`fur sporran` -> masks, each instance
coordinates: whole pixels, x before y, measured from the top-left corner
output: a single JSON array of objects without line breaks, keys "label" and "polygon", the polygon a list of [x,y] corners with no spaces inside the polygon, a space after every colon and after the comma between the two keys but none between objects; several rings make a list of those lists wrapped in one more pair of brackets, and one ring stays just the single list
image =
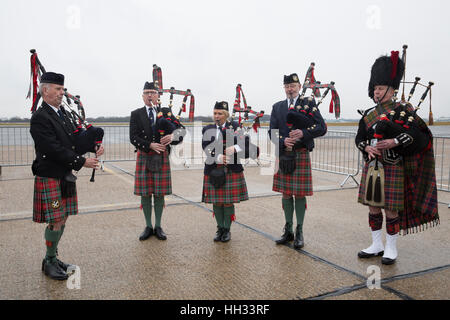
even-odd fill
[{"label": "fur sporran", "polygon": [[296,167],[296,155],[295,151],[290,151],[288,152],[284,152],[280,155],[279,160],[279,170],[284,174],[291,174],[295,171]]},{"label": "fur sporran", "polygon": [[61,180],[60,184],[61,190],[61,196],[64,198],[71,197],[75,195],[76,191],[76,183],[77,177],[70,172],[71,173],[66,174]]},{"label": "fur sporran", "polygon": [[161,172],[163,163],[163,155],[161,154],[153,154],[149,156],[148,156],[146,160],[146,170],[150,171],[151,172]]},{"label": "fur sporran", "polygon": [[365,203],[371,206],[378,207],[384,207],[385,203],[385,191],[384,193],[385,179],[384,168],[381,162],[374,158],[369,164],[368,170],[366,178]]},{"label": "fur sporran", "polygon": [[219,188],[223,186],[225,184],[226,180],[226,167],[215,167],[217,168],[213,168],[209,174],[209,180],[210,184],[214,186],[215,188]]}]

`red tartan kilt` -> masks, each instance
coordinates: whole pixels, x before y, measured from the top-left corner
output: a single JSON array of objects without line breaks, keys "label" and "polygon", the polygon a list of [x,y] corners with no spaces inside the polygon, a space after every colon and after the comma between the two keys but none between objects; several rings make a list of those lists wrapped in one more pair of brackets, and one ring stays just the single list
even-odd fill
[{"label": "red tartan kilt", "polygon": [[60,180],[55,178],[49,178],[36,176],[34,184],[33,211],[33,221],[39,223],[55,223],[63,220],[66,216],[78,214],[78,204],[76,191],[74,196],[62,199],[60,187]]},{"label": "red tartan kilt", "polygon": [[169,157],[167,150],[163,154],[163,160],[161,172],[151,172],[146,169],[146,160],[149,156],[157,154],[153,150],[148,153],[138,151],[137,155],[135,176],[134,193],[135,195],[146,196],[153,194],[157,196],[167,195],[172,193],[171,176]]},{"label": "red tartan kilt", "polygon": [[[388,210],[395,211],[399,211],[404,209],[404,174],[403,165],[400,163],[396,165],[388,164],[383,163],[385,179],[384,187],[385,197],[385,204],[383,208]],[[366,161],[362,172],[361,179],[358,196],[358,202],[367,205],[365,202],[365,195],[367,175],[369,165]]]},{"label": "red tartan kilt", "polygon": [[291,174],[285,174],[278,170],[273,179],[273,186],[272,190],[281,193],[298,197],[313,196],[313,190],[311,164],[309,152],[305,149],[296,150],[296,167],[295,171]]},{"label": "red tartan kilt", "polygon": [[236,173],[229,170],[226,176],[226,181],[224,185],[220,188],[216,188],[209,183],[209,175],[204,175],[202,198],[202,202],[209,203],[237,203],[248,200],[248,194],[245,179],[244,173],[242,172]]}]

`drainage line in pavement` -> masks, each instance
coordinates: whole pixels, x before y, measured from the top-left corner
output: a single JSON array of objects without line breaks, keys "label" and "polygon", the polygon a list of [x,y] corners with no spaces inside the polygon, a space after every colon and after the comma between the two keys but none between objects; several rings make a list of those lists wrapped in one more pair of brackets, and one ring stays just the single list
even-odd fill
[{"label": "drainage line in pavement", "polygon": [[345,287],[326,293],[320,294],[316,296],[305,298],[300,298],[298,295],[297,299],[300,300],[321,300],[330,297],[334,297],[346,294],[367,287],[367,285],[365,284],[359,284],[349,287]]},{"label": "drainage line in pavement", "polygon": [[450,268],[450,265],[446,265],[442,266],[436,267],[429,269],[420,271],[406,274],[400,275],[395,276],[381,280],[382,283],[388,283],[393,281],[406,279],[415,277],[423,275],[429,274],[440,271]]}]

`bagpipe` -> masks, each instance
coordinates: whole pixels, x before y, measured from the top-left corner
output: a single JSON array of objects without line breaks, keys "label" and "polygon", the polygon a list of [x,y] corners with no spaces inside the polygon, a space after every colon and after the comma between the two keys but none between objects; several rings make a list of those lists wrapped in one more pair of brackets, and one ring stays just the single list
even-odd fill
[{"label": "bagpipe", "polygon": [[[185,135],[185,128],[181,121],[181,114],[186,111],[186,107],[187,99],[190,98],[189,117],[189,122],[194,121],[195,99],[190,89],[184,90],[186,91],[176,90],[173,86],[169,89],[164,89],[163,85],[162,72],[161,68],[154,63],[152,73],[153,77],[153,81],[157,87],[160,97],[165,93],[170,93],[169,103],[167,107],[162,107],[160,98],[158,99],[157,114],[157,118],[155,121],[155,142],[159,143],[161,138],[166,135],[176,132],[177,133],[176,140]],[[182,103],[177,115],[174,115],[172,109],[173,105],[174,95],[182,95],[183,97]],[[178,129],[184,129],[182,130],[176,130]]]},{"label": "bagpipe", "polygon": [[[93,126],[86,121],[86,115],[85,110],[79,95],[71,95],[65,87],[63,102],[68,109],[69,110],[62,109],[68,120],[68,125],[72,130],[73,132],[75,151],[78,155],[82,155],[88,152],[95,152],[103,142],[104,131],[102,128]],[[30,84],[27,96],[27,98],[32,98],[31,114],[36,111],[41,96],[38,90],[42,74],[46,72],[44,67],[38,57],[35,49],[30,49],[31,57],[30,59],[31,63]],[[90,181],[95,182],[95,169],[93,169]],[[72,102],[76,104],[78,112],[73,109]]]},{"label": "bagpipe", "polygon": [[[428,134],[424,134],[418,123],[416,118],[417,112],[429,93],[430,93],[430,119],[432,119],[431,106],[431,88],[435,83],[430,81],[427,85],[420,83],[421,77],[415,77],[415,82],[409,82],[405,80],[406,68],[406,50],[408,46],[404,44],[403,48],[402,59],[405,66],[405,71],[403,74],[402,87],[402,95],[398,106],[387,114],[381,114],[379,120],[375,128],[374,138],[379,139],[388,139],[399,138],[402,145],[392,149],[397,153],[406,156],[418,153],[424,150],[429,146],[431,138]],[[410,101],[415,92],[417,85],[422,86],[426,88],[419,101],[415,108]],[[407,101],[405,95],[405,84],[412,84]],[[395,89],[393,99],[395,103],[398,99],[397,95],[400,89]]]},{"label": "bagpipe", "polygon": [[[306,102],[295,107],[292,104],[289,108],[287,119],[287,125],[290,130],[301,129],[313,129],[317,124],[314,118],[314,114],[318,109],[318,108],[330,91],[332,92],[332,97],[330,101],[329,110],[330,114],[334,112],[337,120],[340,116],[340,99],[335,87],[335,83],[333,80],[328,84],[322,84],[319,80],[317,82],[314,74],[315,64],[313,61],[307,71],[299,100]],[[314,101],[314,97],[320,98],[315,107],[311,107],[312,102]],[[308,88],[312,91],[311,95],[305,100],[305,95]],[[321,95],[320,89],[322,89],[325,88],[325,92]]]},{"label": "bagpipe", "polygon": [[[259,112],[254,111],[251,106],[248,105],[241,84],[237,84],[236,89],[236,93],[235,100],[233,106],[233,110],[231,116],[232,121],[236,121],[236,113],[238,113],[238,122],[237,120],[239,126],[235,133],[236,133],[239,141],[245,140],[245,152],[244,157],[245,159],[250,158],[254,160],[259,159],[260,150],[259,146],[257,146],[250,141],[250,128],[252,128],[256,133],[261,125],[260,120],[264,115],[264,109]],[[254,115],[253,121],[250,120],[250,115]],[[240,106],[242,102],[243,106]]]},{"label": "bagpipe", "polygon": [[[259,113],[253,110],[251,106],[247,105],[247,102],[241,84],[237,84],[236,89],[236,95],[233,107],[232,118],[233,120],[236,116],[236,112],[239,114],[238,119],[239,126],[248,132],[251,126],[256,133],[260,125],[260,120],[264,115],[264,110],[261,110]],[[255,116],[250,126],[245,126],[243,125],[249,123],[250,120],[249,115],[251,114]],[[243,107],[241,107],[241,102],[243,103]],[[242,95],[242,100],[240,99]]]},{"label": "bagpipe", "polygon": [[[302,130],[313,130],[319,125],[318,120],[315,115],[323,101],[331,90],[332,94],[329,106],[329,112],[334,113],[337,120],[340,116],[340,98],[335,87],[335,83],[333,80],[328,84],[323,84],[319,81],[317,81],[314,74],[315,68],[315,63],[312,61],[306,73],[301,93],[298,99],[301,103],[296,106],[290,104],[287,116],[287,125],[289,132],[299,129]],[[297,141],[292,149],[289,149],[284,146],[280,145],[279,169],[286,174],[291,174],[295,169],[295,161],[296,155],[294,149],[300,146],[303,142]],[[311,89],[311,94],[307,99],[305,96],[308,89]],[[326,89],[322,95],[319,89]],[[315,98],[320,98],[316,105]]]}]

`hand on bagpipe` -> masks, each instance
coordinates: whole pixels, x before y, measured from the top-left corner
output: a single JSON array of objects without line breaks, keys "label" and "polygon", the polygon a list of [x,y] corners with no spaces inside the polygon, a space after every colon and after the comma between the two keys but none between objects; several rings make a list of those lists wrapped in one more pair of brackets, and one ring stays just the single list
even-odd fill
[{"label": "hand on bagpipe", "polygon": [[401,144],[393,149],[398,153],[402,155],[410,155],[418,153],[425,149],[430,144],[430,137],[422,132],[417,124],[415,117],[415,111],[412,111],[405,106],[407,105],[399,105],[396,109],[391,111],[388,115],[382,114],[375,127],[375,131],[374,138],[381,140],[392,139],[396,138],[399,142]]},{"label": "hand on bagpipe", "polygon": [[[163,96],[163,93],[170,93],[170,99],[167,107],[162,107],[159,99],[157,108],[158,112],[155,124],[155,131],[156,135],[155,140],[158,144],[161,140],[165,145],[172,141],[181,142],[186,132],[184,126],[180,121],[182,112],[186,112],[186,107],[187,99],[190,98],[189,119],[191,123],[194,119],[195,99],[190,89],[185,91],[177,90],[173,87],[166,89],[163,88],[162,73],[162,69],[155,64],[153,66],[153,80],[158,89],[159,94]],[[182,104],[176,116],[172,110],[174,95],[182,95],[183,97]],[[164,137],[169,135],[172,135],[170,139]]]},{"label": "hand on bagpipe", "polygon": [[[104,134],[104,130],[102,128],[93,126],[86,121],[86,116],[84,107],[78,95],[74,96],[64,89],[64,93],[65,101],[62,102],[68,107],[68,111],[61,106],[62,111],[68,119],[68,124],[71,128],[73,132],[75,151],[77,154],[82,155],[88,152],[95,152],[97,157],[104,153],[103,152],[102,142]],[[30,77],[31,79],[27,98],[32,98],[31,114],[36,111],[41,96],[39,92],[39,82],[42,74],[46,72],[44,67],[38,57],[35,49],[31,49],[31,72]],[[94,182],[95,169],[93,170],[90,182]],[[72,102],[76,103],[78,114],[72,107]]]}]

